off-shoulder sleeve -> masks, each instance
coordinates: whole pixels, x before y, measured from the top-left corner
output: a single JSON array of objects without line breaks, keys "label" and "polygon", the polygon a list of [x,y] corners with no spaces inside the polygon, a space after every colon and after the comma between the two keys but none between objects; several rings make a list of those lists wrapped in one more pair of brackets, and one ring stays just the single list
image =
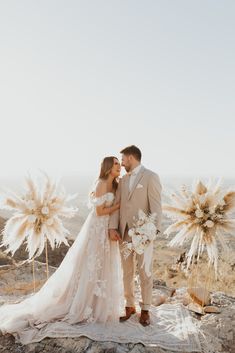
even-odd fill
[{"label": "off-shoulder sleeve", "polygon": [[99,197],[92,196],[90,200],[91,204],[95,206],[99,206],[105,203],[106,199],[106,196],[108,195],[105,194]]}]

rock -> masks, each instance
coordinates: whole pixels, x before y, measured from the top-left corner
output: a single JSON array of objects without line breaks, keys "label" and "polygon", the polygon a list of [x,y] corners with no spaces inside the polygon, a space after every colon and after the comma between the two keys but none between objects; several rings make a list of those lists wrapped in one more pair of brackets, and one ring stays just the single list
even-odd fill
[{"label": "rock", "polygon": [[[204,315],[201,319],[199,326],[200,329],[203,333],[207,342],[208,346],[213,347],[213,352],[234,353],[235,351],[235,298],[227,298],[227,307],[221,307],[221,312],[216,314],[210,314]],[[219,293],[216,293],[217,296],[220,296]]]},{"label": "rock", "polygon": [[180,253],[176,259],[176,264],[184,264],[186,261],[186,251],[184,251]]},{"label": "rock", "polygon": [[202,307],[202,306],[196,303],[193,302],[189,303],[188,306],[187,306],[189,310],[195,312],[197,314],[203,315],[208,314],[217,314],[221,312],[221,311],[218,307],[214,306],[206,306]]},{"label": "rock", "polygon": [[[26,263],[22,262],[24,263],[5,266],[0,266],[0,303],[3,296],[4,298],[6,295],[9,301],[13,301],[18,296],[30,294],[33,292],[34,285],[33,280],[32,267],[32,263]],[[37,290],[44,284],[47,278],[46,275],[46,264],[41,263],[35,260],[35,277],[36,281],[35,282]],[[57,268],[50,266],[49,269],[49,273],[52,274]]]},{"label": "rock", "polygon": [[165,294],[163,295],[167,297],[171,297],[173,296],[175,292],[175,288],[163,286],[161,285],[155,285],[154,284],[153,289],[155,289],[161,292],[161,294]]},{"label": "rock", "polygon": [[214,306],[206,306],[203,308],[205,313],[220,313],[221,311],[218,307]]},{"label": "rock", "polygon": [[174,278],[176,275],[177,277],[177,275],[179,271],[177,266],[171,265],[172,266],[168,266],[166,270],[167,272],[168,278]]},{"label": "rock", "polygon": [[196,303],[191,303],[187,306],[189,310],[195,312],[197,314],[203,315],[204,313],[203,307]]},{"label": "rock", "polygon": [[167,285],[165,281],[157,279],[154,279],[153,282],[153,288],[158,287],[156,286],[160,286],[167,287]]},{"label": "rock", "polygon": [[[69,249],[69,247],[62,243],[58,248],[56,247],[53,251],[49,245],[48,248],[48,255],[49,265],[54,267],[58,267],[62,261],[66,254]],[[3,265],[16,262],[21,262],[28,259],[28,254],[26,251],[26,247],[27,246],[23,245],[16,251],[13,260],[10,256],[6,256],[3,252],[4,251],[0,251],[0,265],[2,264]],[[37,261],[44,263],[46,262],[45,255],[45,249],[42,254],[37,258]],[[73,244],[73,240],[69,239],[68,242],[70,246]],[[0,236],[0,240],[1,242],[1,238]]]},{"label": "rock", "polygon": [[182,303],[184,306],[188,306],[192,301],[193,300],[189,297],[191,296],[185,296],[182,301]]},{"label": "rock", "polygon": [[1,266],[6,266],[14,264],[14,259],[13,259],[9,256],[5,255],[5,257],[3,253],[0,253],[0,266],[3,267]]},{"label": "rock", "polygon": [[[129,352],[136,353],[173,353],[173,351],[168,351],[158,347],[146,347],[141,344],[126,344],[111,342],[96,342],[84,337],[76,338],[47,338],[40,342],[24,346],[16,342],[13,336],[9,335],[0,336],[0,353],[71,353],[125,353]],[[203,338],[205,347],[205,352],[218,353],[235,353],[235,298],[227,295],[221,292],[215,292],[210,294],[213,305],[208,308],[217,308],[220,312],[201,315],[194,313],[199,311],[200,305],[193,303],[195,310],[191,312],[192,316],[198,319],[197,324]],[[24,295],[30,292],[23,293],[22,289],[20,290],[20,284],[32,283],[32,264],[24,264],[20,266],[13,265],[2,271],[0,285],[1,303],[14,301]],[[162,282],[155,282],[154,286],[153,297],[156,302],[155,305],[162,304],[157,300],[162,296],[164,300],[167,296],[167,303],[182,303],[184,299],[191,300],[186,288],[178,288],[175,292],[173,296],[168,296],[172,289],[164,286]],[[45,265],[36,261],[35,266],[37,280],[45,280]],[[50,267],[51,274],[56,268]],[[9,286],[13,292],[8,293]],[[179,353],[187,353],[183,351]]]},{"label": "rock", "polygon": [[216,292],[211,294],[211,304],[217,305],[217,306],[221,307],[225,307],[229,306],[233,301],[234,303],[234,297],[227,295],[222,292]]},{"label": "rock", "polygon": [[157,296],[154,296],[152,302],[152,303],[154,306],[158,306],[166,302],[167,296],[161,295]]}]

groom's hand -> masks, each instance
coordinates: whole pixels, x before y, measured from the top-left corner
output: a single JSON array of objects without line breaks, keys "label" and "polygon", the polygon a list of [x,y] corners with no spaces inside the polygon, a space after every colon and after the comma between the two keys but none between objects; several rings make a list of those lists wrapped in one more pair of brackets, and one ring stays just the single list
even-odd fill
[{"label": "groom's hand", "polygon": [[109,232],[109,236],[110,240],[116,241],[120,241],[121,239],[120,235],[118,231],[114,229],[110,229]]}]

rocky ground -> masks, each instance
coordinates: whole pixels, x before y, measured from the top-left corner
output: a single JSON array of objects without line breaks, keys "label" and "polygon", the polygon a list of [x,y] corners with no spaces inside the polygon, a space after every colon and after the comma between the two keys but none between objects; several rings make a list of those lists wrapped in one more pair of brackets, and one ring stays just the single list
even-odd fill
[{"label": "rocky ground", "polygon": [[[146,347],[141,344],[121,344],[110,342],[95,342],[87,338],[77,338],[45,339],[41,342],[32,344],[25,346],[15,342],[14,338],[10,335],[0,336],[0,353],[37,353],[42,352],[65,353],[85,352],[90,353],[123,353],[127,352],[138,353],[173,353],[158,347]],[[215,292],[211,294],[211,304],[219,310],[219,313],[213,314],[200,315],[193,312],[190,313],[197,319],[197,324],[203,338],[207,343],[205,350],[206,353],[235,353],[235,298],[227,295],[221,292]],[[0,266],[0,296],[1,300],[0,305],[6,302],[13,302],[24,296],[33,292],[32,277],[32,264],[8,264]],[[162,296],[166,302],[182,302],[185,306],[190,302],[189,298],[184,289],[180,288],[173,294],[172,288],[167,287],[165,281],[154,281],[154,292],[162,292]],[[46,281],[46,268],[45,264],[39,262],[35,262],[35,269],[38,288]],[[49,268],[51,274],[56,270],[54,266]],[[159,301],[154,305],[160,305]]]},{"label": "rocky ground", "polygon": [[[57,353],[126,353],[128,352],[133,353],[171,353],[173,352],[159,348],[145,347],[141,344],[121,344],[110,342],[94,342],[87,338],[73,338],[50,339],[46,339],[39,343],[23,346],[14,342],[14,338],[9,335],[8,336],[0,337],[0,352],[3,353]],[[233,351],[224,351],[224,353],[231,352]]]}]

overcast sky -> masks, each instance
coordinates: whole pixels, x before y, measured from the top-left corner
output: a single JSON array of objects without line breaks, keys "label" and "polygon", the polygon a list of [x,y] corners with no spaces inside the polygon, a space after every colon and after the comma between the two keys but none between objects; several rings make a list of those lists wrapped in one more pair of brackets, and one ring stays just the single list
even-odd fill
[{"label": "overcast sky", "polygon": [[120,149],[130,144],[137,144],[143,151],[143,164],[162,175],[223,176],[235,176],[235,20],[235,1],[199,0],[152,0],[97,0],[71,1],[50,0],[8,1],[0,0],[0,120],[1,176],[23,175],[26,171],[42,169],[53,175],[94,173],[99,168],[100,160],[106,155],[119,155]]}]

